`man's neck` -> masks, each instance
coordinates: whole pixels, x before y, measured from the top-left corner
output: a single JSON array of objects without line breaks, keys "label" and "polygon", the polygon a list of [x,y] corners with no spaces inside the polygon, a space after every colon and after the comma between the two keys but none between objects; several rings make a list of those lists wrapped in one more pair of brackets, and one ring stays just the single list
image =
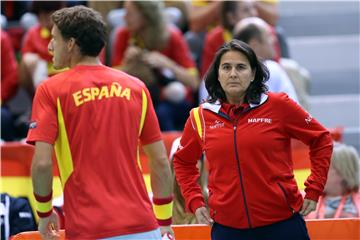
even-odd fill
[{"label": "man's neck", "polygon": [[71,68],[78,65],[101,65],[101,63],[98,57],[86,56],[80,56],[82,57],[75,58],[71,60],[70,66]]}]

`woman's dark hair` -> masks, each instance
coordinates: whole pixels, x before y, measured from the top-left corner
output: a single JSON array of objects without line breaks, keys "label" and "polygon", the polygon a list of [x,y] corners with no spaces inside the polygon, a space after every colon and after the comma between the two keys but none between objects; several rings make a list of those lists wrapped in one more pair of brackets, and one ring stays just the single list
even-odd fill
[{"label": "woman's dark hair", "polygon": [[269,72],[267,68],[264,64],[260,62],[252,49],[245,43],[238,40],[234,39],[229,42],[224,44],[217,52],[213,61],[204,77],[205,85],[209,95],[208,100],[210,102],[215,102],[216,100],[227,101],[225,93],[220,84],[218,77],[218,73],[221,59],[224,54],[229,51],[236,51],[241,53],[245,55],[249,62],[251,67],[252,71],[255,71],[255,78],[246,91],[245,101],[249,103],[260,103],[261,94],[267,92],[268,89],[265,83],[269,78]]},{"label": "woman's dark hair", "polygon": [[94,10],[90,8],[84,6],[78,5],[80,6],[69,7],[71,8],[65,8],[58,10],[51,15],[51,19],[60,31],[63,38],[66,39],[74,38],[76,42],[80,49],[81,54],[85,56],[91,56],[96,57],[100,52],[105,45],[107,38],[107,27],[100,14]]}]

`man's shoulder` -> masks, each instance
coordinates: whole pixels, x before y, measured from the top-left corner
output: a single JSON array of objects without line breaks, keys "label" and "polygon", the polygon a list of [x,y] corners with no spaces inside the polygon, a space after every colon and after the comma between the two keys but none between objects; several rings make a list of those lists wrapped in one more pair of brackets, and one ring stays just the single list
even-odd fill
[{"label": "man's shoulder", "polygon": [[69,82],[68,80],[70,79],[74,79],[74,77],[73,76],[75,72],[71,69],[61,72],[56,74],[48,78],[41,82],[37,88],[37,89],[42,88],[45,90],[55,93],[59,91],[65,87]]},{"label": "man's shoulder", "polygon": [[109,72],[111,71],[113,76],[114,76],[116,80],[117,78],[119,82],[124,83],[128,86],[134,89],[135,88],[142,89],[146,88],[144,82],[142,81],[138,78],[128,74],[126,72],[116,69],[108,67],[107,67]]}]

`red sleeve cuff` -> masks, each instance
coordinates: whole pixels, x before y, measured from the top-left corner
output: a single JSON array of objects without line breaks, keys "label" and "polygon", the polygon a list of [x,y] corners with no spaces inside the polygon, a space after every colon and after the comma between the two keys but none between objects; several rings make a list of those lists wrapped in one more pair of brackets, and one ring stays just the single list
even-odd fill
[{"label": "red sleeve cuff", "polygon": [[36,211],[38,216],[40,217],[38,218],[44,218],[48,217],[52,214],[53,210],[53,208],[49,211],[44,213],[37,211]]},{"label": "red sleeve cuff", "polygon": [[306,193],[304,198],[307,199],[309,199],[317,202],[319,198],[322,194],[323,193],[315,190],[311,190],[307,189],[309,190],[305,190]]},{"label": "red sleeve cuff", "polygon": [[200,207],[205,207],[205,203],[203,199],[204,198],[196,198],[192,200],[191,201],[189,204],[189,208],[190,212],[195,213],[196,209],[198,209]]},{"label": "red sleeve cuff", "polygon": [[162,205],[167,204],[173,201],[173,195],[171,195],[171,196],[163,198],[157,198],[153,197],[153,203],[157,205]]},{"label": "red sleeve cuff", "polygon": [[157,221],[160,227],[161,226],[170,226],[172,223],[172,218],[168,218],[170,219],[163,220],[157,219]]},{"label": "red sleeve cuff", "polygon": [[38,195],[35,193],[33,193],[35,198],[38,202],[43,202],[41,203],[46,202],[47,202],[51,200],[52,200],[52,195],[53,193],[51,189],[51,192],[46,196],[42,196]]}]

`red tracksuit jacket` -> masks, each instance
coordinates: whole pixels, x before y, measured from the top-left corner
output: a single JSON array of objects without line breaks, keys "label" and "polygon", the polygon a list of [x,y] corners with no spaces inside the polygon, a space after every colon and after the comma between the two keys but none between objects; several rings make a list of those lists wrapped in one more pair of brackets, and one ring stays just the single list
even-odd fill
[{"label": "red tracksuit jacket", "polygon": [[[301,208],[303,199],[293,175],[293,166],[291,154],[291,138],[298,139],[308,145],[310,150],[311,172],[305,183],[306,198],[317,201],[323,190],[326,180],[332,152],[332,140],[327,130],[285,94],[268,93],[262,95],[260,104],[256,105],[251,104],[240,113],[238,120],[231,120],[222,110],[221,103],[205,103],[200,106],[199,119],[195,119],[193,110],[185,126],[178,151],[174,154],[174,167],[177,180],[180,186],[188,208],[192,213],[199,207],[205,205],[197,179],[199,175],[196,165],[197,161],[204,151],[209,167],[208,187],[209,193],[208,205],[210,209],[210,216],[217,222],[226,226],[243,229],[268,225],[289,218],[294,212],[298,212]],[[201,129],[198,128],[196,122],[200,123]]]}]

